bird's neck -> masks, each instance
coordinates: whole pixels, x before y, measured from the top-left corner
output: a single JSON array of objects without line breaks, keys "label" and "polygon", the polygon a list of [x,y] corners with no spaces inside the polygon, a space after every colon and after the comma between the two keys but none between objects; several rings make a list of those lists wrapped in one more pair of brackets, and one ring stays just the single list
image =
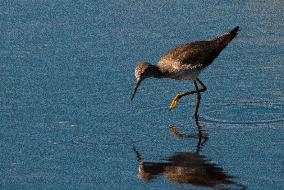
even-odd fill
[{"label": "bird's neck", "polygon": [[161,78],[165,77],[164,73],[162,71],[159,67],[160,66],[155,65],[151,65],[151,69],[150,73],[151,77],[160,78]]}]

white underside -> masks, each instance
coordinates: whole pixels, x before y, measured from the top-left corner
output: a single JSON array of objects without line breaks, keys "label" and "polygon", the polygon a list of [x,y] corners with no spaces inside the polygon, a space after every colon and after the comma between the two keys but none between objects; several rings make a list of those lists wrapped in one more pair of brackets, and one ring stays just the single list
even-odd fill
[{"label": "white underside", "polygon": [[203,70],[192,69],[194,70],[178,71],[170,75],[170,78],[178,80],[195,80],[201,72]]},{"label": "white underside", "polygon": [[160,62],[157,64],[160,69],[166,73],[166,76],[164,77],[167,77],[178,80],[195,80],[202,71],[201,66],[203,65],[199,64],[196,64],[193,66],[189,64],[184,64],[180,62],[175,60],[176,61],[169,60],[171,61],[165,60],[162,61],[164,62]]}]

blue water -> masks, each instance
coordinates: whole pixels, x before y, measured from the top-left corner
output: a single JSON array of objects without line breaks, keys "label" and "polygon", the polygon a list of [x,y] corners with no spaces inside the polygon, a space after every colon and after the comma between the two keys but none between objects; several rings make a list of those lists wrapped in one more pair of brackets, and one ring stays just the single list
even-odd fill
[{"label": "blue water", "polygon": [[[215,188],[284,189],[284,127],[284,42],[283,1],[199,1],[140,1],[116,0],[108,1],[38,0],[20,0],[14,1],[2,0],[0,6],[0,156],[0,189],[30,189],[206,189],[211,188],[205,183],[218,174],[231,179],[235,184],[225,185],[222,181],[216,182]],[[168,107],[175,94],[194,88],[190,82],[182,81],[149,79],[143,82],[133,102],[130,101],[135,79],[133,72],[136,64],[142,61],[157,62],[160,56],[180,43],[212,38],[229,30],[238,25],[242,28],[240,34],[200,76],[208,90],[203,96],[200,112],[200,124],[203,130],[203,138],[208,140],[200,145],[199,139],[194,137],[198,127],[192,117],[195,101],[193,96],[183,98],[175,110],[169,112]],[[170,127],[175,127],[181,135],[173,134]],[[198,184],[194,183],[194,177],[204,181]],[[206,167],[216,172],[209,176]],[[201,178],[197,172],[203,173],[208,178]]]}]

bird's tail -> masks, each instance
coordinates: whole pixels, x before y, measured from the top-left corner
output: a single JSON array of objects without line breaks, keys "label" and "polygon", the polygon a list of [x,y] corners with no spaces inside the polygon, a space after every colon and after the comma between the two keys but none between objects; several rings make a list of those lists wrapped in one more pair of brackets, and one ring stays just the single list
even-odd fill
[{"label": "bird's tail", "polygon": [[221,45],[225,47],[227,46],[232,39],[234,39],[234,38],[238,33],[240,30],[239,26],[236,27],[232,30],[229,32],[219,36],[218,37],[213,40],[215,40]]},{"label": "bird's tail", "polygon": [[239,26],[236,27],[231,31],[229,33],[235,36],[237,35],[240,30]]}]

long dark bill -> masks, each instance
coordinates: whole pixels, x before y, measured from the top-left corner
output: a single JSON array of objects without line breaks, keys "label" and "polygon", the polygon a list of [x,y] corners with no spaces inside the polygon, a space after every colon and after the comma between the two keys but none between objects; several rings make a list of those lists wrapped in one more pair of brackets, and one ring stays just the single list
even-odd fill
[{"label": "long dark bill", "polygon": [[139,86],[141,82],[142,81],[138,81],[136,84],[133,94],[131,100],[132,101],[134,97]]}]

